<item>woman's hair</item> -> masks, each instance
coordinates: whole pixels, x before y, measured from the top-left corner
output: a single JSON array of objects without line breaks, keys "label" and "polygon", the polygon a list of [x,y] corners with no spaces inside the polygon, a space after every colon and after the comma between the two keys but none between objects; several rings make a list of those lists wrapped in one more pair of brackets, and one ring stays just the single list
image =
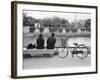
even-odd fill
[{"label": "woman's hair", "polygon": [[56,34],[52,33],[52,37],[56,36],[54,35]]},{"label": "woman's hair", "polygon": [[40,33],[39,38],[43,38],[43,34],[41,34]]}]

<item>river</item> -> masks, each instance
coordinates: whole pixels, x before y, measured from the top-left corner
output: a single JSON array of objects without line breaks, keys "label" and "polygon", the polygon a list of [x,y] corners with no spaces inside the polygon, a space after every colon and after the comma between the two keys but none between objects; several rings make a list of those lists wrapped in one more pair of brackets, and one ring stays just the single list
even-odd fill
[{"label": "river", "polygon": [[[73,43],[83,44],[90,47],[91,45],[91,38],[89,37],[69,37],[68,42],[69,46],[73,46]],[[29,36],[24,36],[23,39],[23,45],[24,47],[28,45],[29,43],[36,44],[36,39],[39,37]],[[55,46],[59,46],[61,43],[61,39],[66,37],[56,37],[56,42]],[[44,37],[45,41],[45,47],[46,45],[47,37]]]}]

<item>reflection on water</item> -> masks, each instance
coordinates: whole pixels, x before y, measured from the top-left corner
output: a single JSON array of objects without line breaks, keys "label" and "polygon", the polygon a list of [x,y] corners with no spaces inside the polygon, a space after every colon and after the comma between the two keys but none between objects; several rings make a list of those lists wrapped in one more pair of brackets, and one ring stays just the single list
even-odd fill
[{"label": "reflection on water", "polygon": [[72,47],[73,43],[83,44],[87,46],[91,46],[91,39],[86,37],[78,37],[76,38],[70,38],[68,42],[70,46],[71,45]]},{"label": "reflection on water", "polygon": [[[89,37],[70,37],[68,41],[69,46],[73,46],[73,43],[83,44],[87,46],[91,46],[91,38]],[[27,46],[30,42],[31,43],[35,44],[36,42],[37,37],[31,36],[24,36],[23,39],[23,46]],[[56,37],[57,42],[56,40],[56,46],[60,45],[61,39],[63,37]],[[46,45],[47,37],[43,38],[45,39],[45,47]]]}]

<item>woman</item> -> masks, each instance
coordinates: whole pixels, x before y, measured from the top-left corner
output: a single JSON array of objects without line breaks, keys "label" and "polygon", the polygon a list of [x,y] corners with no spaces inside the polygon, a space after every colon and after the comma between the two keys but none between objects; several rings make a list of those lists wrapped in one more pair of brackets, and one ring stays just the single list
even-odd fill
[{"label": "woman", "polygon": [[40,34],[36,41],[37,45],[37,49],[44,49],[44,41],[43,36],[44,35]]}]

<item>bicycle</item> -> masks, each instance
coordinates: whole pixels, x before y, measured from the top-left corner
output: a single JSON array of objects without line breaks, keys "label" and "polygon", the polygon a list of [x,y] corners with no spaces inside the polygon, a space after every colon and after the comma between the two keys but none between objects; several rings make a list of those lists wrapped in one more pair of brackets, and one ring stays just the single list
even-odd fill
[{"label": "bicycle", "polygon": [[[75,54],[78,58],[80,58],[80,59],[85,59],[88,56],[88,53],[89,51],[88,51],[88,47],[83,44],[73,43],[74,44],[74,47],[71,47],[68,45],[68,39],[61,39],[61,45],[59,45],[56,49],[57,52],[58,52],[58,55],[60,58],[64,58],[67,57],[69,53],[69,51],[72,53],[72,59],[74,57]],[[66,50],[66,51],[65,50]],[[65,51],[65,52],[64,52]]]}]

